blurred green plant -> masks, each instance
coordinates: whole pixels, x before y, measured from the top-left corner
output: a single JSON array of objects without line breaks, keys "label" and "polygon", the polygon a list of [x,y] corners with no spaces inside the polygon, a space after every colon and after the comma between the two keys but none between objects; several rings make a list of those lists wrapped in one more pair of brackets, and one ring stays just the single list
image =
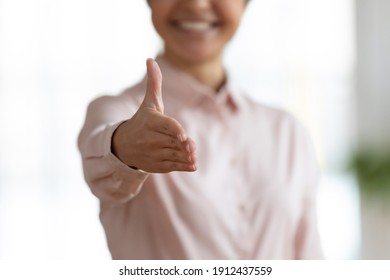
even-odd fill
[{"label": "blurred green plant", "polygon": [[370,197],[380,197],[390,199],[390,149],[382,152],[376,152],[366,149],[355,152],[351,158],[349,165],[349,170],[355,174],[358,181],[361,194]]}]

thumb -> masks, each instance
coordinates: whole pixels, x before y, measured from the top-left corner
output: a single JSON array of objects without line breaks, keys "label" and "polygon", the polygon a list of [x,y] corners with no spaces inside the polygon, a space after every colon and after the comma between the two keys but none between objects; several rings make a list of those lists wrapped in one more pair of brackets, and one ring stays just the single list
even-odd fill
[{"label": "thumb", "polygon": [[163,114],[164,109],[164,105],[162,99],[162,75],[159,67],[157,63],[152,59],[148,59],[146,63],[147,65],[147,86],[145,96],[143,102],[143,106],[153,109]]}]

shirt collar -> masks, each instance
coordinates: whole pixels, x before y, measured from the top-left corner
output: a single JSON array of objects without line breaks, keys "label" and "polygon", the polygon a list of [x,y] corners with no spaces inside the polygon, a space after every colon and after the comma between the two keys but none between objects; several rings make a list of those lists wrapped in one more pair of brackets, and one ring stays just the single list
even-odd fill
[{"label": "shirt collar", "polygon": [[231,83],[230,75],[225,68],[226,78],[226,82],[217,93],[213,88],[201,83],[191,76],[178,68],[171,63],[163,56],[159,55],[156,60],[160,67],[163,78],[163,84],[162,84],[164,95],[169,94],[174,94],[175,99],[179,100],[184,104],[193,105],[197,105],[206,99],[212,100],[221,106],[225,105],[230,107],[234,112],[240,108],[240,96]]}]

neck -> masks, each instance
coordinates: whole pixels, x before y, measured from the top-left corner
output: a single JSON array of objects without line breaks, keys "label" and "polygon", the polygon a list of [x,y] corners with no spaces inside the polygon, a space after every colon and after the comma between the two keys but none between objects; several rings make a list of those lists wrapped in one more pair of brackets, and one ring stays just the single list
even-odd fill
[{"label": "neck", "polygon": [[225,81],[225,75],[221,56],[216,57],[212,59],[205,61],[196,61],[198,62],[183,60],[172,55],[168,52],[164,52],[164,57],[171,63],[194,78],[201,83],[210,87],[217,91],[222,87]]}]

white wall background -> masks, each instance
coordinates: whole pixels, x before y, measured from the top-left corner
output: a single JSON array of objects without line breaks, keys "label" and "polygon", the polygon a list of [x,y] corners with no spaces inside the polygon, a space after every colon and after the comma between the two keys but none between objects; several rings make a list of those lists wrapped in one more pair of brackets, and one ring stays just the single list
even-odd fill
[{"label": "white wall background", "polygon": [[[145,74],[145,58],[155,56],[161,48],[161,44],[150,23],[150,15],[145,1],[109,0],[0,0],[0,259],[36,258],[41,259],[105,259],[110,257],[106,247],[104,235],[98,219],[98,203],[84,183],[76,139],[83,121],[87,104],[98,95],[108,92],[115,93],[135,83]],[[319,218],[321,235],[326,257],[333,259],[358,258],[359,242],[358,206],[354,180],[339,172],[352,142],[351,105],[353,101],[353,78],[355,62],[354,31],[354,6],[352,0],[252,0],[238,34],[226,51],[226,63],[236,79],[248,93],[260,101],[286,108],[296,114],[308,128],[313,138],[324,176],[319,189]]]}]

